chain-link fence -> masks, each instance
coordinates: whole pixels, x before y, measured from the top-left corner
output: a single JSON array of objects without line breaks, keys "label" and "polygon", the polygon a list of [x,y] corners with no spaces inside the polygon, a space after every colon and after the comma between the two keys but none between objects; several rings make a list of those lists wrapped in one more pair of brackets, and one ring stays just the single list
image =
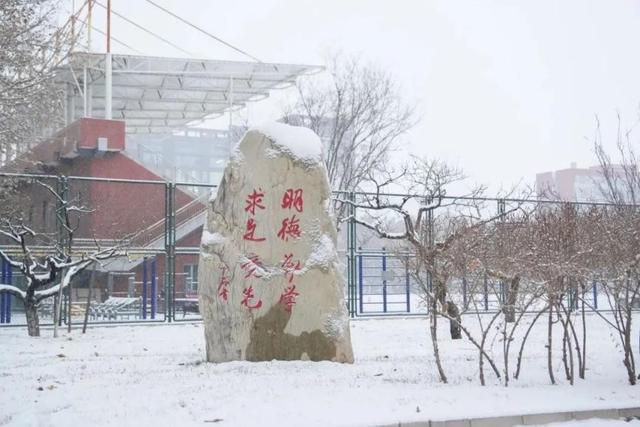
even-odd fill
[{"label": "chain-link fence", "polygon": [[[28,291],[29,276],[46,274],[46,259],[66,254],[70,259],[99,259],[74,276],[62,293],[59,307],[54,292],[39,301],[38,310],[41,324],[51,324],[55,309],[60,312],[60,324],[136,322],[160,322],[200,320],[198,301],[198,259],[201,236],[211,192],[217,186],[156,180],[138,180],[1,173],[0,177],[2,229],[6,232],[0,237],[0,248],[3,253],[1,283],[24,293]],[[433,290],[432,274],[416,268],[416,253],[411,246],[401,242],[393,246],[354,219],[366,211],[366,193],[335,192],[336,197],[347,204],[346,214],[349,220],[343,223],[339,236],[339,249],[346,279],[346,301],[350,316],[426,314],[428,309],[425,299]],[[512,199],[476,199],[446,198],[457,203],[443,203],[426,212],[420,235],[427,248],[443,244],[466,213],[459,209],[473,206],[475,218],[494,218],[494,235],[521,227],[517,233],[527,232],[518,221],[518,212],[528,212],[559,209],[568,204]],[[447,265],[454,273],[446,278],[447,298],[456,303],[462,312],[494,312],[502,309],[509,299],[508,277],[487,273],[487,269],[465,270],[473,261],[460,254],[440,262],[454,263],[461,260],[462,265]],[[569,308],[585,303],[590,309],[608,309],[613,301],[596,278],[568,287],[562,296]],[[27,321],[21,295],[6,291],[0,292],[0,324],[5,325],[22,325]],[[613,208],[611,204],[571,204],[584,213],[591,209],[595,219],[607,220],[607,216],[597,217],[596,212]],[[491,247],[497,256],[508,258],[510,241],[506,238]],[[477,235],[472,243],[478,245],[493,237]],[[32,269],[22,267],[28,258],[35,262]],[[24,246],[12,233],[24,233]],[[520,297],[526,297],[531,288],[521,287]],[[568,247],[572,254],[579,254],[579,249]],[[407,195],[391,195],[397,199]]]}]

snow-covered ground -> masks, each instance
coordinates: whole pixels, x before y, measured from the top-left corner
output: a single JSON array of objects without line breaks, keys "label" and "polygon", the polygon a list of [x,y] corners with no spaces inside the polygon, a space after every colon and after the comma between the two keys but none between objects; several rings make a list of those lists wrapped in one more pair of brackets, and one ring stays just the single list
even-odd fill
[{"label": "snow-covered ground", "polygon": [[[628,421],[624,420],[615,420],[603,419],[593,418],[595,419],[576,421],[576,420],[564,422],[550,423],[543,426],[546,427],[636,427],[640,425],[640,421],[636,420],[632,420]],[[531,427],[537,427],[535,426],[528,426]]]},{"label": "snow-covered ground", "polygon": [[[587,381],[579,380],[572,388],[564,379],[560,346],[556,347],[555,374],[561,385],[551,386],[546,372],[545,324],[535,327],[525,354],[521,379],[512,381],[508,389],[501,385],[487,367],[486,376],[490,384],[486,387],[479,386],[477,351],[468,340],[450,341],[447,337],[447,324],[442,322],[441,352],[450,384],[438,383],[425,319],[380,319],[352,321],[351,327],[356,364],[342,365],[326,362],[235,362],[217,365],[204,363],[204,337],[202,324],[127,326],[90,328],[85,336],[76,330],[57,339],[51,338],[52,331],[44,329],[42,338],[28,338],[24,329],[0,329],[0,425],[109,425],[118,426],[201,425],[206,422],[218,422],[222,425],[275,425],[280,426],[373,425],[402,422],[640,406],[640,387],[627,386],[621,351],[610,328],[592,314],[589,318],[588,364]],[[492,334],[492,352],[500,364],[502,347],[498,334]],[[511,364],[513,372],[519,342],[516,338]],[[470,316],[463,321],[472,328],[475,323]]]}]

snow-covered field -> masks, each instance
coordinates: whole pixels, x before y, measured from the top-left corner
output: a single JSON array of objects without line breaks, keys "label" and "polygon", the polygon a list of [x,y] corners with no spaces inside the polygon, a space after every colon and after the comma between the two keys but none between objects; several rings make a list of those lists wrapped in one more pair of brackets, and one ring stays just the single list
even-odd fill
[{"label": "snow-covered field", "polygon": [[[43,338],[27,338],[25,329],[0,329],[0,425],[109,425],[118,426],[201,425],[205,423],[245,426],[373,425],[402,422],[640,406],[640,388],[627,385],[621,350],[616,345],[613,334],[603,321],[592,315],[589,320],[587,381],[580,380],[572,387],[565,383],[558,345],[555,369],[560,385],[551,386],[547,375],[543,323],[536,327],[526,350],[521,379],[512,381],[508,388],[501,386],[487,366],[486,376],[490,384],[486,387],[479,386],[477,351],[468,340],[450,341],[447,337],[447,325],[442,321],[441,350],[450,385],[438,383],[425,319],[381,319],[351,321],[351,327],[356,364],[344,365],[325,362],[204,363],[203,325],[199,324],[94,327],[83,336],[78,330],[53,340],[51,330],[43,329]],[[502,345],[497,334],[492,340],[493,352],[499,364]],[[516,338],[511,364],[514,368],[519,342]],[[472,317],[464,317],[465,324],[473,325]]]}]

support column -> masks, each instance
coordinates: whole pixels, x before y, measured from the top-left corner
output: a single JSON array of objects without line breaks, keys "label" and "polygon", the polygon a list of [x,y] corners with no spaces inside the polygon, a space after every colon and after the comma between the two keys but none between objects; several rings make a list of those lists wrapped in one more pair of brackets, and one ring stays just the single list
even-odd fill
[{"label": "support column", "polygon": [[64,123],[65,127],[69,125],[69,99],[68,92],[69,90],[68,85],[65,84],[63,89],[64,93],[63,113],[64,115]]},{"label": "support column", "polygon": [[83,68],[83,117],[88,117],[88,74],[86,64]]},{"label": "support column", "polygon": [[141,318],[146,320],[147,316],[147,285],[148,281],[147,270],[147,257],[144,257],[142,264],[142,309]]},{"label": "support column", "polygon": [[157,258],[155,255],[151,262],[151,320],[155,320],[157,308],[157,287],[156,266],[156,262]]},{"label": "support column", "polygon": [[75,90],[74,85],[70,84],[67,89],[68,103],[67,111],[69,116],[68,120],[68,124],[70,124],[74,122],[75,118]]},{"label": "support column", "polygon": [[112,120],[112,57],[110,52],[107,52],[105,56],[105,119]]}]

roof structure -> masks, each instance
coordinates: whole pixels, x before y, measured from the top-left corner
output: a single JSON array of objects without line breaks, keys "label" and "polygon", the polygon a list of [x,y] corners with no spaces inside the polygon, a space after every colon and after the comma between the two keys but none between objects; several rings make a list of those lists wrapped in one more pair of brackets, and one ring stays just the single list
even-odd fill
[{"label": "roof structure", "polygon": [[71,55],[67,64],[58,70],[57,81],[67,86],[67,114],[71,121],[80,117],[109,117],[105,110],[109,93],[105,59],[110,55],[112,59],[111,82],[112,118],[125,121],[127,133],[164,133],[220,116],[226,112],[243,108],[248,103],[268,97],[271,90],[285,88],[294,84],[299,76],[311,74],[321,71],[323,67],[306,65],[195,59],[183,59],[129,55],[75,52]]}]

